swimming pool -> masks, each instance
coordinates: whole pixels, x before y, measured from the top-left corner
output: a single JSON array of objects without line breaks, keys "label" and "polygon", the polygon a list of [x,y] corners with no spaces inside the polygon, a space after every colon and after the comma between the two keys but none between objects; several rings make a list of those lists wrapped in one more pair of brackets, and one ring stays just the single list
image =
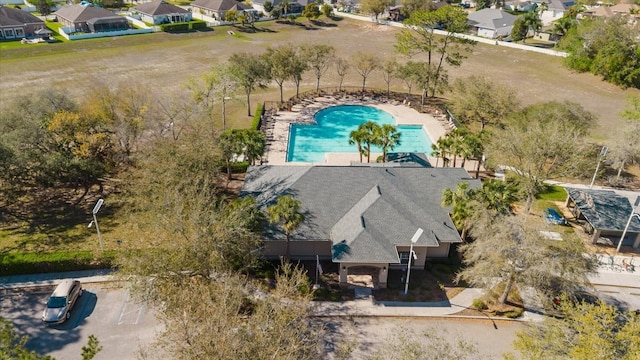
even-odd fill
[{"label": "swimming pool", "polygon": [[[357,105],[341,105],[324,109],[315,114],[316,125],[294,124],[290,127],[287,157],[287,162],[324,162],[325,153],[357,153],[357,145],[349,145],[349,134],[362,123],[371,120],[381,125],[386,124],[396,125],[396,120],[388,113],[372,107]],[[395,147],[393,152],[412,152],[429,154],[431,150],[431,141],[421,125],[399,125],[397,130],[401,133],[400,145]],[[372,146],[372,153],[382,153],[381,148]]]}]

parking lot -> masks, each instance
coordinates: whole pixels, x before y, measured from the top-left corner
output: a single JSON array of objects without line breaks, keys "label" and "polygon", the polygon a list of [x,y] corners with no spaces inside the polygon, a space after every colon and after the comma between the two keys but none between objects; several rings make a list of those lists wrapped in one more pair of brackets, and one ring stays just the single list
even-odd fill
[{"label": "parking lot", "polygon": [[30,336],[26,347],[42,354],[50,355],[59,360],[81,358],[81,348],[87,344],[89,335],[95,335],[104,349],[94,359],[135,359],[140,345],[148,345],[152,340],[156,331],[161,329],[159,322],[155,318],[153,312],[143,303],[137,303],[131,299],[127,290],[114,283],[101,283],[99,284],[83,284],[84,291],[72,310],[70,319],[61,325],[45,326],[41,320],[41,313],[54,287],[42,287],[20,290],[10,290],[0,295],[0,316],[11,321],[20,333]]}]

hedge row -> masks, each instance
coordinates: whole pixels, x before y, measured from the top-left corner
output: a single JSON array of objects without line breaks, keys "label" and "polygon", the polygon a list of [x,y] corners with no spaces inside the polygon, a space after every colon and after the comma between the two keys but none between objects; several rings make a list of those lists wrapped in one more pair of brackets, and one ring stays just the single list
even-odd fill
[{"label": "hedge row", "polygon": [[262,103],[259,103],[257,106],[251,126],[251,129],[255,130],[259,130],[260,122],[260,121],[262,114],[263,107]]},{"label": "hedge row", "polygon": [[41,273],[62,272],[93,269],[103,269],[112,268],[114,261],[115,253],[111,252],[106,252],[98,256],[91,251],[57,251],[59,252],[39,253],[10,253],[0,255],[0,273],[3,275],[15,275]]}]

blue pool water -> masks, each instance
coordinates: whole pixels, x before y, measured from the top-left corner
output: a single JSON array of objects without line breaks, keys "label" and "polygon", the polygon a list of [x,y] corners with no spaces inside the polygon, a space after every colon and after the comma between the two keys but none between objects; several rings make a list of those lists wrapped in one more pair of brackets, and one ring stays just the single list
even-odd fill
[{"label": "blue pool water", "polygon": [[[357,146],[348,144],[351,131],[356,130],[360,124],[371,120],[381,125],[386,124],[397,125],[393,116],[381,110],[372,107],[355,105],[342,105],[324,109],[315,114],[316,125],[293,124],[290,129],[287,157],[287,162],[323,162],[325,153],[357,153]],[[400,145],[395,147],[393,152],[431,153],[431,141],[421,125],[400,125],[397,130],[401,133],[400,140]],[[381,149],[377,147],[372,147],[372,153],[381,153]]]}]

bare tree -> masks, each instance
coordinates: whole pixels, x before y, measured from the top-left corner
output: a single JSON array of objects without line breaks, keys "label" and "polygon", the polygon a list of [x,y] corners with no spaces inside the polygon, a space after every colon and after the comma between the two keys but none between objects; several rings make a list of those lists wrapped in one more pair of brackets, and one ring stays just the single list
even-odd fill
[{"label": "bare tree", "polygon": [[579,239],[566,236],[563,242],[546,240],[540,232],[542,226],[525,221],[524,216],[497,216],[492,210],[475,211],[469,234],[476,240],[462,246],[463,261],[466,266],[457,276],[456,280],[464,280],[475,286],[491,288],[496,279],[506,282],[505,288],[498,300],[504,304],[513,285],[518,284],[529,286],[546,294],[573,293],[579,285],[588,284],[587,274],[596,271],[596,262],[593,258],[584,256],[584,245]]},{"label": "bare tree", "polygon": [[581,162],[576,159],[582,159],[589,152],[585,149],[590,145],[586,142],[587,131],[593,122],[593,115],[577,104],[568,102],[548,102],[533,105],[516,114],[504,124],[504,128],[496,130],[487,147],[488,158],[493,164],[506,166],[522,178],[522,186],[527,195],[525,210],[528,214],[535,196],[540,190],[544,181],[571,173]]},{"label": "bare tree", "polygon": [[349,68],[350,68],[350,65],[348,61],[342,58],[339,57],[335,59],[335,64],[337,73],[340,79],[339,84],[339,91],[342,91],[342,86],[344,78],[347,73]]},{"label": "bare tree", "polygon": [[352,56],[352,60],[353,66],[356,70],[363,78],[362,89],[364,92],[366,85],[366,80],[369,75],[380,67],[380,62],[379,58],[374,55],[368,53],[358,52]]}]

